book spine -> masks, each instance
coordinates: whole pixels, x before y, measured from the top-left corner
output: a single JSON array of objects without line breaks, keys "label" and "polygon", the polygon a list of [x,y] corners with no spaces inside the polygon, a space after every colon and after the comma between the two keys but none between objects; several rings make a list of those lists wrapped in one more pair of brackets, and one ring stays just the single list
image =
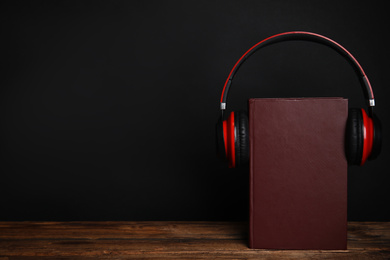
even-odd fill
[{"label": "book spine", "polygon": [[[250,248],[254,248],[254,244],[253,242],[254,238],[253,225],[254,225],[253,218],[253,201],[254,197],[253,194],[254,190],[253,187],[254,179],[253,181],[254,176],[253,165],[254,162],[253,157],[253,147],[254,141],[253,143],[254,138],[253,133],[254,133],[253,124],[249,124],[250,150],[250,165],[249,192],[249,197],[250,195],[249,202],[250,203],[249,208],[250,212],[249,213],[249,246]],[[249,103],[249,122],[254,122],[254,115],[253,111],[256,110],[252,107],[256,104],[250,98]]]}]

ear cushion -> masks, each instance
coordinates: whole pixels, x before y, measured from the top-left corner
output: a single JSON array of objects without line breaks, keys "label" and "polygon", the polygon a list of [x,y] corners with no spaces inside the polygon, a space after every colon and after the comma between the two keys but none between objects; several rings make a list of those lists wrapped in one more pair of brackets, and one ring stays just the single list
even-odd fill
[{"label": "ear cushion", "polygon": [[372,119],[373,121],[374,129],[373,142],[372,151],[368,159],[371,160],[376,159],[379,155],[381,151],[382,141],[382,126],[380,121],[378,117],[374,114]]},{"label": "ear cushion", "polygon": [[346,155],[348,163],[352,165],[360,165],[363,153],[363,143],[364,139],[363,132],[363,118],[362,114],[361,109],[351,108],[349,111],[347,122],[346,131]]},{"label": "ear cushion", "polygon": [[234,116],[235,120],[235,130],[236,134],[235,143],[235,150],[236,166],[245,165],[249,163],[249,130],[248,117],[246,113],[244,112],[235,112]]}]

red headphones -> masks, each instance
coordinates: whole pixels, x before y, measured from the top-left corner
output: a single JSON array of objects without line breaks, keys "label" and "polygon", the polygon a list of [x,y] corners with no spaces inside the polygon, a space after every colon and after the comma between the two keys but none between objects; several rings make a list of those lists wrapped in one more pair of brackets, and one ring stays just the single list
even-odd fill
[{"label": "red headphones", "polygon": [[239,68],[246,59],[261,48],[278,42],[294,40],[299,40],[310,41],[320,43],[330,47],[335,50],[345,58],[353,67],[359,78],[365,97],[368,101],[369,111],[368,115],[363,108],[353,108],[349,109],[346,125],[346,138],[345,149],[347,161],[351,165],[362,165],[368,160],[374,159],[379,155],[381,148],[381,124],[378,118],[374,114],[373,109],[375,105],[375,101],[373,91],[370,83],[364,71],[356,59],[342,46],[336,42],[324,36],[310,32],[296,31],[277,34],[259,42],[249,49],[236,63],[232,69],[225,83],[222,93],[220,102],[221,116],[217,123],[216,129],[217,137],[217,151],[220,157],[228,159],[230,169],[249,162],[249,150],[248,117],[245,112],[231,112],[226,120],[223,113],[226,108],[226,103],[228,92],[234,77]]}]

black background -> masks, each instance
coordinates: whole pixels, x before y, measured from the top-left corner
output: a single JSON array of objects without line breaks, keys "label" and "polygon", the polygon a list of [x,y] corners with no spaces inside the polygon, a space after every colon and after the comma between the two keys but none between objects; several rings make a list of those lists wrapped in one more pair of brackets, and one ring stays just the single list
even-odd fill
[{"label": "black background", "polygon": [[[224,82],[231,68],[239,57],[255,43],[271,35],[285,31],[302,30],[320,33],[341,43],[359,60],[370,79],[376,96],[376,113],[382,120],[385,137],[381,156],[362,167],[349,167],[348,188],[348,220],[390,220],[389,155],[388,121],[390,105],[385,98],[390,96],[388,85],[389,63],[388,9],[384,1],[269,1],[34,1],[28,2],[2,1],[1,8],[1,144],[0,220],[245,220],[248,215],[248,169],[229,169],[215,157],[215,124],[219,114],[219,99]],[[246,109],[248,97],[342,96],[350,98],[350,106],[365,107],[365,101],[354,71],[344,59],[331,49],[314,43],[290,42],[268,47],[258,52],[242,66],[231,89],[228,101],[228,111]]]}]

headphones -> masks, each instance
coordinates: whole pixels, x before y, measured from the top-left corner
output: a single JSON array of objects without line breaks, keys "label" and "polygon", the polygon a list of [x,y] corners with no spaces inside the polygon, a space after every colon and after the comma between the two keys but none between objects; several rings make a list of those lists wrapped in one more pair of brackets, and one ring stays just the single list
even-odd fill
[{"label": "headphones", "polygon": [[351,64],[358,76],[365,96],[368,102],[368,115],[363,108],[351,108],[348,112],[348,118],[346,124],[346,138],[345,147],[346,157],[349,165],[363,165],[367,159],[371,160],[376,158],[380,154],[382,138],[381,132],[381,124],[379,119],[374,113],[375,100],[373,91],[370,83],[363,69],[353,55],[342,46],[333,40],[321,35],[315,33],[300,31],[294,31],[277,34],[267,38],[257,43],[241,56],[232,69],[224,85],[220,101],[220,105],[221,115],[217,123],[216,128],[217,152],[220,157],[228,160],[229,168],[233,168],[249,163],[249,150],[248,117],[245,112],[231,112],[226,120],[224,117],[224,111],[226,108],[226,102],[230,86],[235,75],[244,61],[261,48],[279,42],[295,40],[301,40],[315,42],[325,45],[332,48],[340,54]]}]

